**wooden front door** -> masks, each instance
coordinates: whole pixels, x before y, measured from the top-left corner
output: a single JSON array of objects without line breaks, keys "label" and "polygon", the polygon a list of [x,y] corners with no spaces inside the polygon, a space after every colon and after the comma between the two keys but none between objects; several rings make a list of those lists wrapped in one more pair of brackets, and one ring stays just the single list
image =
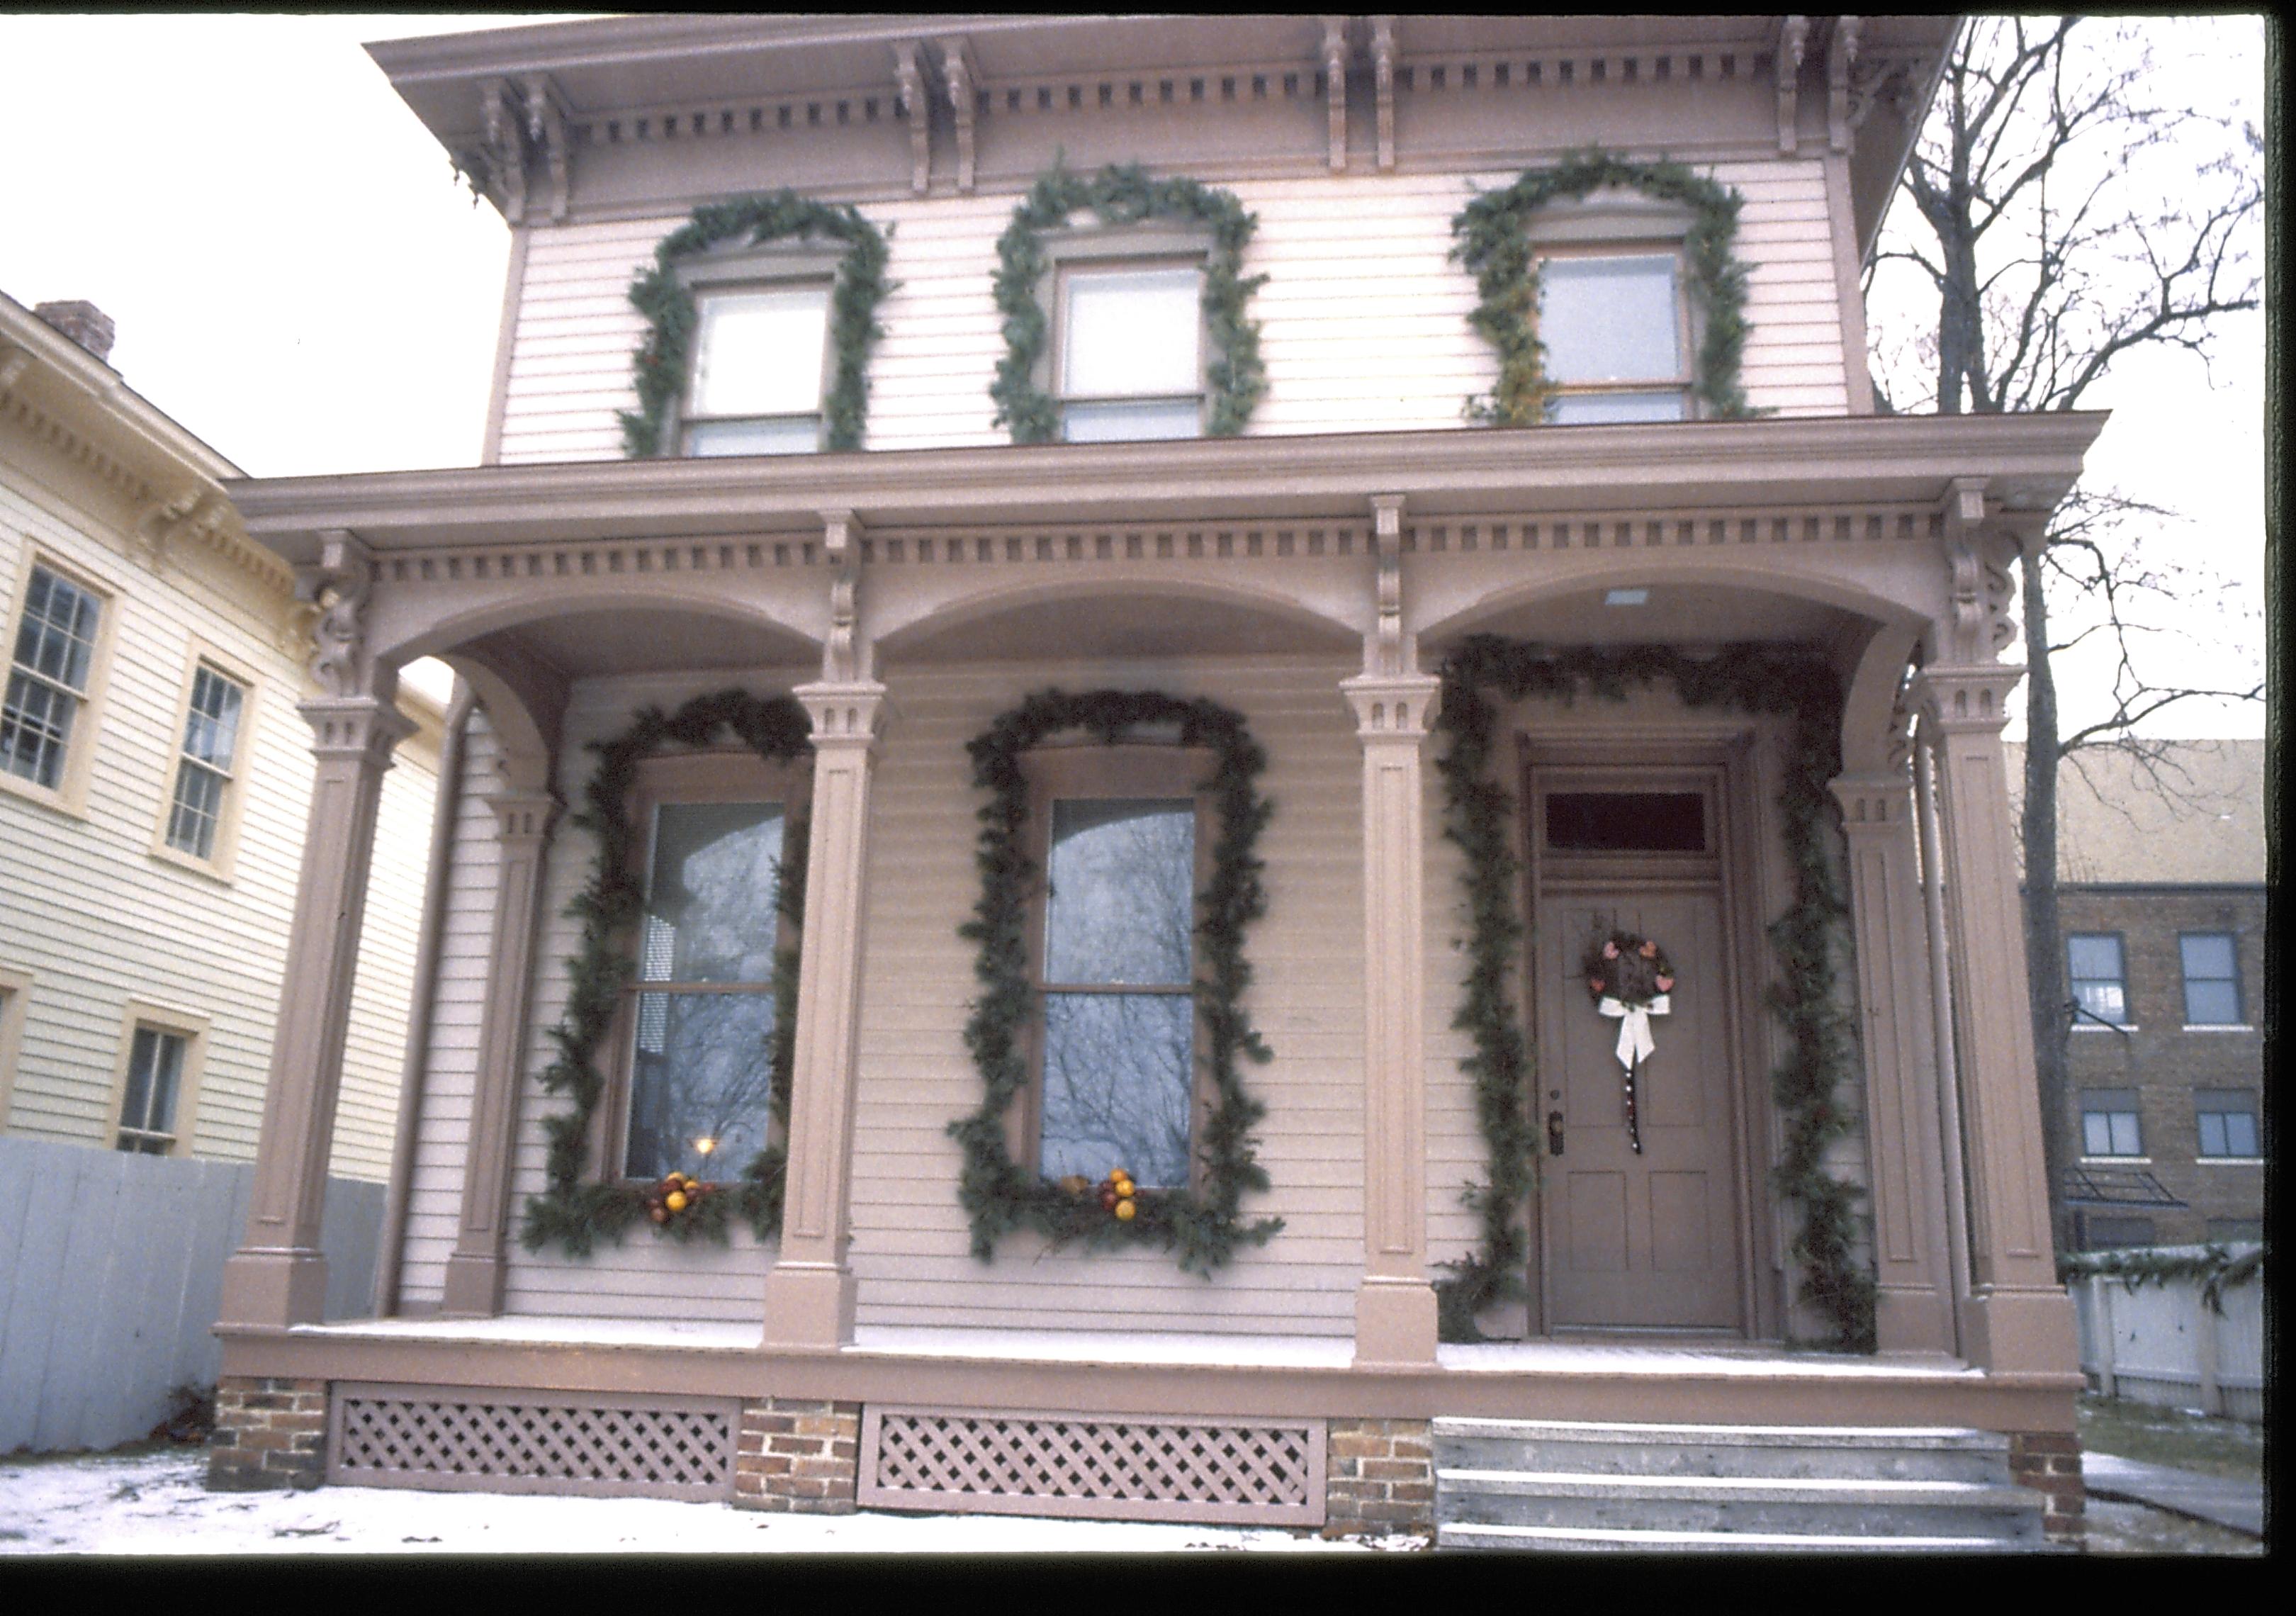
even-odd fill
[{"label": "wooden front door", "polygon": [[[1538,1111],[1543,1150],[1535,1293],[1547,1333],[1646,1330],[1743,1333],[1745,1307],[1735,971],[1720,841],[1719,778],[1674,772],[1648,780],[1540,768],[1532,772],[1537,911],[1532,964],[1538,1034]],[[1667,1013],[1650,1021],[1656,1052],[1637,1065],[1636,1107],[1641,1151],[1633,1149],[1618,1050],[1621,1021],[1603,1016],[1589,991],[1583,962],[1589,944],[1616,931],[1657,939],[1676,970]]]}]

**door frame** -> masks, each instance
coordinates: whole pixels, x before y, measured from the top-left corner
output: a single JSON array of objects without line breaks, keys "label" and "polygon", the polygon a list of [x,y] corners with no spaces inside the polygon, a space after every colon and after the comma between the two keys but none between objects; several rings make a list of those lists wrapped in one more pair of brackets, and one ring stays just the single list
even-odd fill
[{"label": "door frame", "polygon": [[[1718,884],[1729,987],[1724,1001],[1733,1066],[1730,1142],[1736,1194],[1734,1233],[1739,1265],[1739,1325],[1735,1330],[1665,1332],[1669,1339],[1767,1340],[1782,1334],[1781,1283],[1775,1259],[1784,1239],[1767,1171],[1775,1128],[1767,1078],[1777,1054],[1760,987],[1771,975],[1761,916],[1781,910],[1784,873],[1772,855],[1775,824],[1763,806],[1775,797],[1778,782],[1758,740],[1757,723],[1742,718],[1601,724],[1581,716],[1518,731],[1516,837],[1526,927],[1521,961],[1523,1021],[1535,1057],[1547,1056],[1537,1000],[1546,950],[1576,947],[1576,939],[1542,933],[1540,895],[1546,869],[1540,845],[1540,792],[1558,780],[1595,789],[1700,789],[1711,794],[1716,853],[1712,859],[1677,860],[1650,874],[1653,888],[1712,880]],[[1554,1340],[1548,1296],[1543,1128],[1538,1133],[1541,1169],[1529,1199],[1529,1335]],[[1533,1118],[1543,1116],[1543,1095],[1533,1092]],[[1649,1339],[1650,1331],[1621,1330],[1621,1338]],[[1570,1339],[1586,1340],[1591,1332],[1572,1329]]]}]

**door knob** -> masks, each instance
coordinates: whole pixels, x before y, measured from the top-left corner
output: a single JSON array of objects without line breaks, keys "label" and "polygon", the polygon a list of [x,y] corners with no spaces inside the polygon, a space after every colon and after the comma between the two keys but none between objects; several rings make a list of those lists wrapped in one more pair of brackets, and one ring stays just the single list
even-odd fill
[{"label": "door knob", "polygon": [[1563,1114],[1559,1109],[1549,1112],[1546,1119],[1547,1146],[1550,1156],[1560,1157],[1564,1153]]}]

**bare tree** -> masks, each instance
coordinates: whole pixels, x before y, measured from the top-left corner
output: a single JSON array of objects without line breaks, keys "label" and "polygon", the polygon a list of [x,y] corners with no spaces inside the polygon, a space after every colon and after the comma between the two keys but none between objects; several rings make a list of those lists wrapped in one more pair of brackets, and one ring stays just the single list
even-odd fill
[{"label": "bare tree", "polygon": [[[1936,297],[1936,323],[1882,348],[1903,407],[1949,414],[2076,410],[2120,359],[2142,349],[2182,349],[2206,360],[2220,316],[2259,306],[2253,237],[2261,213],[2262,144],[2256,128],[2161,102],[2150,37],[2176,21],[2005,18],[1967,25],[1947,67],[1931,120],[1907,165],[1888,245],[1875,263],[1908,265]],[[2025,943],[2053,1221],[2061,1249],[2071,1235],[2063,1200],[2070,997],[2061,947],[2056,836],[2059,765],[2079,749],[2108,745],[2158,752],[2136,733],[2140,722],[2202,699],[2261,700],[2262,685],[2219,691],[2159,676],[2160,607],[2188,600],[2202,580],[2194,569],[2149,562],[2139,535],[2168,514],[2108,490],[2083,488],[2056,514],[2040,546],[2021,557],[2021,601],[2027,651],[2027,742],[2021,826],[2026,880]],[[2068,730],[2061,724],[2052,655],[2096,636],[2109,643],[2116,669],[2104,715]]]}]

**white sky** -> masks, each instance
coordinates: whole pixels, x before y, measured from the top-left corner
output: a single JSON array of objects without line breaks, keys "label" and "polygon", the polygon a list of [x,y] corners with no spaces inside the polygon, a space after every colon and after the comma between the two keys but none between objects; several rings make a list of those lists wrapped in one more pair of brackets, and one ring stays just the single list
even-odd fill
[{"label": "white sky", "polygon": [[[508,17],[200,15],[147,17],[0,16],[0,290],[24,305],[75,297],[96,302],[118,324],[112,362],[133,388],[255,476],[474,464],[479,454],[501,304],[508,233],[497,216],[451,179],[446,157],[359,47],[365,41],[504,25]],[[2088,462],[2124,490],[2185,513],[2189,522],[2164,540],[2234,582],[2230,614],[2197,601],[2185,612],[2194,637],[2168,649],[2173,665],[2194,683],[2248,683],[2261,662],[2263,321],[2259,313],[2224,323],[2212,389],[2197,359],[2169,353],[2133,359],[2093,396],[2116,413]],[[2259,19],[2160,19],[2166,73],[2192,86],[2190,104],[2261,118],[2262,24]],[[2261,734],[2261,706],[2182,716],[2161,734]],[[2059,663],[2069,722],[2084,712],[2082,667]]]}]

